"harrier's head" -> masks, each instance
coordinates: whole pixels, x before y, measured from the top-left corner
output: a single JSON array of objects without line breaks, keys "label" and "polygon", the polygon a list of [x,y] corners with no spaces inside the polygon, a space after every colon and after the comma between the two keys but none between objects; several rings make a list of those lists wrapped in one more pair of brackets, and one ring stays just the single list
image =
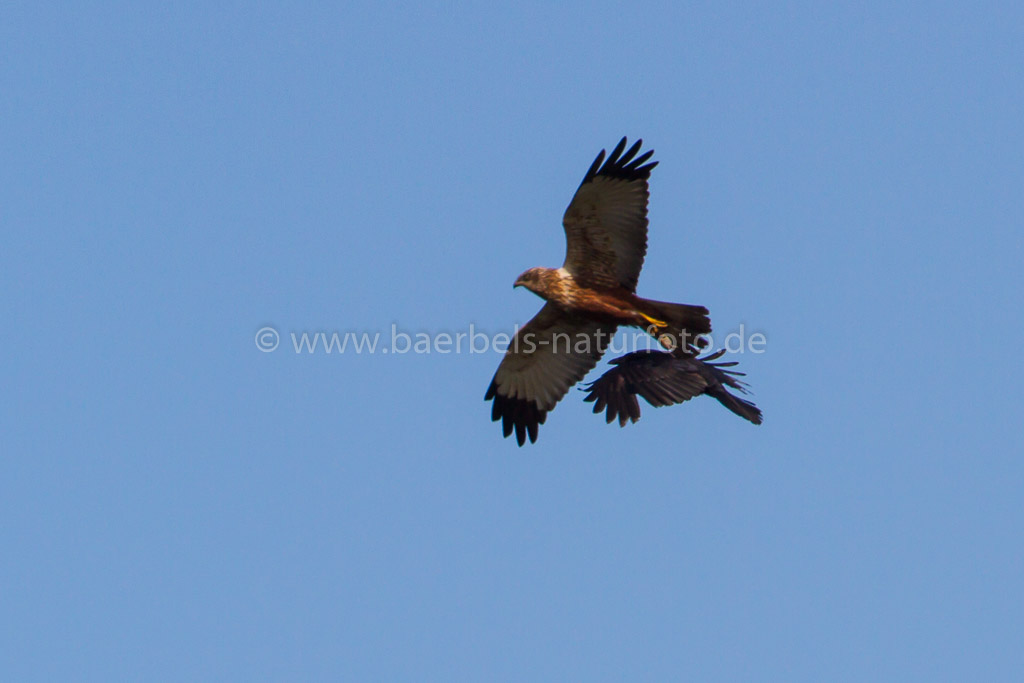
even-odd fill
[{"label": "harrier's head", "polygon": [[535,267],[527,270],[520,275],[514,283],[514,287],[522,286],[542,297],[547,298],[547,294],[556,286],[559,280],[559,275],[556,269],[541,267]]}]

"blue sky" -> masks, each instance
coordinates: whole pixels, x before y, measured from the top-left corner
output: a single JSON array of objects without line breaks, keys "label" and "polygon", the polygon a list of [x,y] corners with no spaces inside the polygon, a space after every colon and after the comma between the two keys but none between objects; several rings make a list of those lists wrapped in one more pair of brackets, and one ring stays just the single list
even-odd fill
[{"label": "blue sky", "polygon": [[[5,680],[1017,680],[1024,665],[1024,451],[1020,434],[1024,192],[1024,14],[1016,3],[783,3],[283,4],[10,3],[0,13],[0,270],[4,396],[0,419],[0,672]],[[708,305],[717,331],[762,331],[766,353],[738,355],[766,421],[754,428],[706,397],[672,409],[646,409],[639,425],[606,426],[574,390],[550,416],[537,444],[520,450],[491,423],[484,397],[498,354],[295,353],[291,333],[506,331],[530,318],[541,301],[510,284],[525,267],[562,263],[561,214],[594,155],[623,136],[642,137],[661,163],[652,176],[650,249],[639,292],[653,298]],[[264,354],[253,337],[265,325],[280,331],[281,346]]]}]

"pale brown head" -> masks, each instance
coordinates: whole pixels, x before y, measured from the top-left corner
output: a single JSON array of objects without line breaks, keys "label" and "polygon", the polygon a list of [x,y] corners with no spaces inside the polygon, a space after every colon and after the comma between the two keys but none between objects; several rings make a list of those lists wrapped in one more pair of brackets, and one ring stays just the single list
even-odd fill
[{"label": "pale brown head", "polygon": [[523,286],[543,298],[547,299],[548,295],[557,284],[559,280],[559,276],[556,269],[541,267],[534,267],[523,272],[514,282],[514,287]]}]

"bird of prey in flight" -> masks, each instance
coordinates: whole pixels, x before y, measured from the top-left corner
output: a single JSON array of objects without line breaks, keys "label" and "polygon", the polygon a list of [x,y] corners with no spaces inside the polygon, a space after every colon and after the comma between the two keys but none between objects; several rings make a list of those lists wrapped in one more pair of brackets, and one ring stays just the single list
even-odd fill
[{"label": "bird of prey in flight", "polygon": [[515,334],[484,397],[492,402],[492,420],[501,421],[504,437],[515,433],[519,445],[536,441],[538,428],[560,399],[596,365],[619,325],[645,329],[680,358],[696,356],[699,336],[712,330],[706,307],[657,301],[638,297],[635,292],[647,248],[648,179],[657,162],[648,162],[654,151],[637,155],[643,143],[639,140],[627,150],[624,137],[606,159],[603,149],[589,169],[563,216],[567,255],[561,268],[531,268],[520,275],[513,285],[525,287],[547,301],[540,311]]},{"label": "bird of prey in flight", "polygon": [[606,422],[610,423],[618,419],[620,426],[625,426],[628,420],[634,423],[640,419],[640,410],[636,395],[640,395],[652,406],[659,407],[681,403],[701,394],[713,397],[732,412],[755,424],[762,424],[761,411],[752,403],[730,393],[726,387],[730,387],[742,393],[747,393],[744,383],[734,378],[745,374],[734,370],[723,369],[734,367],[737,362],[713,362],[724,354],[724,349],[702,358],[653,350],[642,350],[627,354],[610,362],[614,367],[584,388],[589,392],[583,401],[595,403],[593,413],[606,412]]}]

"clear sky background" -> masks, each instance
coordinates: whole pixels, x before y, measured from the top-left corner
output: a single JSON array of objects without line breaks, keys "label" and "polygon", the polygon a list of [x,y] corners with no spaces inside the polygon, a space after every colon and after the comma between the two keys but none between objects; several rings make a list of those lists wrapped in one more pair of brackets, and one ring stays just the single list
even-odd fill
[{"label": "clear sky background", "polygon": [[[1024,12],[1017,3],[368,3],[110,3],[8,3],[0,13],[0,349],[0,678],[7,680],[787,680],[1019,680],[1024,662],[1024,453],[1020,431],[1024,286]],[[534,314],[541,301],[510,284],[525,267],[562,263],[561,215],[591,160],[623,136],[642,137],[661,163],[652,175],[650,250],[639,291],[648,297],[708,305],[717,331],[763,331],[767,352],[738,355],[766,421],[754,428],[708,398],[655,411],[625,429],[606,425],[573,390],[526,449],[502,437],[482,398],[500,357],[494,353],[295,353],[291,332],[421,332],[508,331]],[[253,337],[265,325],[280,331],[280,347],[261,353]]]}]

